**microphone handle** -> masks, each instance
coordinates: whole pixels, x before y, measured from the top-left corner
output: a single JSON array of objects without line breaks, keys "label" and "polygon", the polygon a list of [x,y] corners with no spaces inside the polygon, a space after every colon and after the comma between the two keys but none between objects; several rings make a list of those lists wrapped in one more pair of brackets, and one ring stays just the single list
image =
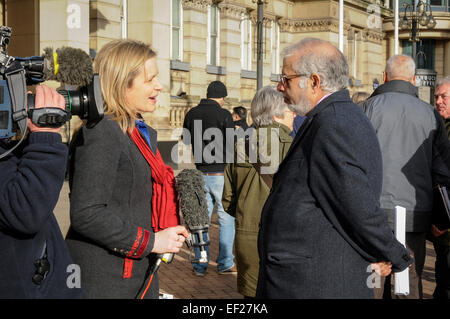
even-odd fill
[{"label": "microphone handle", "polygon": [[158,256],[164,263],[168,264],[172,262],[174,255],[174,253],[165,253],[163,254],[159,254]]}]

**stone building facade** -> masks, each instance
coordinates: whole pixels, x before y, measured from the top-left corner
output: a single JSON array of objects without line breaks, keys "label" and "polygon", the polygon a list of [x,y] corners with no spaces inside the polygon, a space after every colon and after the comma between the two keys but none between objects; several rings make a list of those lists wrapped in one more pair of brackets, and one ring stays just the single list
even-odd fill
[{"label": "stone building facade", "polygon": [[[251,0],[38,0],[1,0],[0,14],[4,24],[13,27],[13,35],[8,54],[19,56],[39,55],[47,45],[56,48],[65,45],[82,48],[94,56],[103,45],[112,39],[131,38],[150,43],[158,53],[159,76],[164,88],[159,98],[157,110],[148,116],[148,120],[158,131],[160,140],[169,141],[174,139],[173,130],[182,126],[185,113],[205,96],[208,83],[214,80],[221,80],[227,85],[229,94],[226,105],[229,109],[238,105],[249,106],[256,89],[256,38],[257,4]],[[388,57],[394,54],[394,30],[392,0],[344,0],[344,53],[349,61],[351,79],[349,83],[349,92],[364,91],[372,93],[374,83],[381,83],[384,66]],[[276,85],[282,65],[281,56],[284,47],[306,37],[316,37],[329,41],[338,47],[339,21],[339,0],[268,0],[264,6],[263,34],[263,85]],[[420,29],[420,36],[430,48],[428,60],[439,78],[450,74],[450,0],[429,0],[438,25],[432,30]],[[400,52],[408,50],[409,31],[400,31]]]}]

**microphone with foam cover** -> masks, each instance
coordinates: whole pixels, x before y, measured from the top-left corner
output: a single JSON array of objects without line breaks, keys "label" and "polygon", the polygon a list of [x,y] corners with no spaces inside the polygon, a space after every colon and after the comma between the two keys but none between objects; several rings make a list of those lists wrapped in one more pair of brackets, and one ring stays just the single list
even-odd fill
[{"label": "microphone with foam cover", "polygon": [[79,90],[57,90],[65,98],[66,110],[62,110],[57,108],[34,109],[34,104],[35,96],[31,94],[28,95],[28,110],[29,116],[33,123],[40,127],[59,127],[71,118],[72,115],[78,115],[82,120],[87,119],[87,127],[93,127],[103,118],[104,110],[99,76],[93,73],[93,68],[92,61],[89,55],[81,49],[69,47],[64,47],[54,50],[50,47],[44,48],[44,54],[40,57],[16,58],[26,71],[26,76],[27,84],[34,84],[48,80],[54,80],[70,86],[79,86]]},{"label": "microphone with foam cover", "polygon": [[210,243],[208,230],[209,228],[209,215],[207,207],[205,187],[202,173],[195,169],[183,169],[176,177],[176,185],[178,193],[181,212],[183,219],[191,234],[190,241],[194,247],[200,248],[200,258],[195,261],[202,263],[208,262],[208,258],[206,248]]},{"label": "microphone with foam cover", "polygon": [[62,47],[55,50],[47,46],[44,50],[43,56],[45,63],[43,71],[45,80],[54,80],[65,84],[81,86],[87,85],[92,81],[93,71],[92,61],[89,55],[81,49],[70,47]]}]

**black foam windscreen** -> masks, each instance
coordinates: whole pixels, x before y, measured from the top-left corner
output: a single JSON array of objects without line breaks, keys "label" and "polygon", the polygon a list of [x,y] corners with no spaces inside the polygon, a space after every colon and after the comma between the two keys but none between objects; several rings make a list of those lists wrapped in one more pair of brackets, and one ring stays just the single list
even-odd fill
[{"label": "black foam windscreen", "polygon": [[195,169],[183,169],[176,177],[176,185],[179,196],[181,212],[188,228],[192,229],[201,226],[209,225],[209,217],[206,199],[206,195],[203,177],[202,173]]},{"label": "black foam windscreen", "polygon": [[[48,47],[44,49],[43,56],[45,60],[44,77],[45,80],[53,80],[71,85],[84,86],[90,83],[93,77],[93,67],[91,58],[86,52],[81,49],[70,47],[62,47],[56,50],[56,56],[54,53],[52,48]],[[56,74],[54,73],[56,68]]]}]

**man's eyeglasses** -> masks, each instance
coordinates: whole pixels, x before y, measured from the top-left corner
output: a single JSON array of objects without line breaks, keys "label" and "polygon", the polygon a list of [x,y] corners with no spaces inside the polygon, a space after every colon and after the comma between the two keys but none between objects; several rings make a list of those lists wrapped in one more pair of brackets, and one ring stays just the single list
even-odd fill
[{"label": "man's eyeglasses", "polygon": [[280,78],[280,82],[285,88],[289,80],[300,77],[305,76],[310,76],[307,74],[297,74],[289,75],[281,74]]}]

